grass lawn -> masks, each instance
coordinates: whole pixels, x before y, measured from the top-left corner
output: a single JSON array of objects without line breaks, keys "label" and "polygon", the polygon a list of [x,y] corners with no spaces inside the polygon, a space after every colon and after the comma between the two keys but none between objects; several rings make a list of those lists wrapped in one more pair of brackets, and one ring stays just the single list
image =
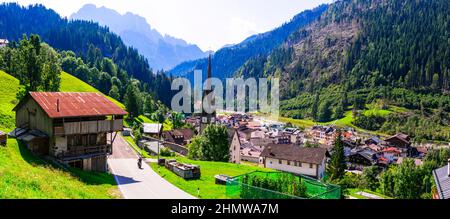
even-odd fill
[{"label": "grass lawn", "polygon": [[361,192],[365,192],[371,194],[376,195],[385,199],[392,199],[392,198],[379,193],[375,192],[365,189],[362,189],[355,188],[351,189],[348,189],[348,191],[349,195],[355,198],[360,199],[370,199],[366,197],[358,194],[357,193]]},{"label": "grass lawn", "polygon": [[33,155],[26,149],[18,144],[17,140],[9,138],[7,147],[0,147],[0,199],[19,199],[23,198],[28,199],[103,199],[120,198],[120,194],[118,190],[113,176],[105,173],[94,173],[71,169],[69,173]]},{"label": "grass lawn", "polygon": [[[179,188],[196,197],[204,199],[226,199],[226,186],[220,185],[215,185],[215,175],[224,174],[232,177],[255,171],[273,171],[264,168],[246,165],[241,165],[229,163],[216,162],[196,161],[190,160],[186,158],[177,157],[177,161],[184,163],[199,165],[201,169],[201,178],[198,180],[191,180],[187,181],[179,177],[164,167],[159,167],[159,174],[168,181]],[[155,162],[151,164],[152,169],[158,173],[158,166]],[[197,196],[197,188],[200,188],[200,196]]]},{"label": "grass lawn", "polygon": [[[153,124],[158,123],[158,122],[151,119],[144,115],[141,115],[137,118],[135,118],[135,121],[142,124],[143,123],[149,123]],[[173,126],[171,121],[167,119],[164,123],[163,126],[163,131],[169,131],[173,129]],[[129,119],[125,119],[124,121],[124,125],[127,127],[131,127],[134,126],[130,123]]]},{"label": "grass lawn", "polygon": [[7,132],[12,131],[15,127],[15,114],[12,110],[18,102],[16,99],[16,94],[19,89],[19,81],[15,78],[8,74],[0,70],[0,126],[0,130]]},{"label": "grass lawn", "polygon": [[[90,85],[75,77],[65,72],[61,72],[61,80],[60,91],[63,92],[93,92],[102,93]],[[105,95],[107,98],[117,105],[123,109],[125,109],[124,105],[118,101],[110,97]]]}]

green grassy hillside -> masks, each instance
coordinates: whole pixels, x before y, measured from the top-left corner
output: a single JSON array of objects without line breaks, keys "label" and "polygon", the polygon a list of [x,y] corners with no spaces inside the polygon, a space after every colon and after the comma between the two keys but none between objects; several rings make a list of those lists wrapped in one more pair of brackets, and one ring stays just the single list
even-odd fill
[{"label": "green grassy hillside", "polygon": [[[86,172],[79,170],[71,169],[67,171],[54,166],[47,161],[34,156],[14,139],[9,139],[6,147],[0,147],[0,199],[23,198],[79,199],[99,199],[118,198],[120,195],[112,175],[107,174]],[[0,110],[0,130],[5,131],[10,131],[14,129],[14,120],[15,114],[11,111],[17,103],[16,97],[16,93],[19,89],[19,81],[15,78],[4,72],[0,71]],[[95,89],[75,78],[63,72],[62,77],[62,91],[84,92],[97,92]]]},{"label": "green grassy hillside", "polygon": [[[101,93],[99,91],[93,87],[79,79],[67,73],[63,72],[62,72],[61,76],[61,80],[60,91],[63,92],[97,92]],[[107,98],[111,100],[114,103],[124,109],[126,109],[124,105],[118,101],[112,98],[107,96]]]},{"label": "green grassy hillside", "polygon": [[0,199],[15,199],[19,198],[46,199],[107,199],[120,197],[114,179],[111,175],[102,173],[93,173],[77,170],[65,171],[57,167],[53,166],[46,161],[34,156],[14,139],[9,139],[6,147],[0,147]]},{"label": "green grassy hillside", "polygon": [[12,110],[17,103],[16,94],[19,89],[19,82],[17,79],[2,71],[0,71],[0,110],[0,130],[5,131],[11,131],[14,127],[14,114]]}]

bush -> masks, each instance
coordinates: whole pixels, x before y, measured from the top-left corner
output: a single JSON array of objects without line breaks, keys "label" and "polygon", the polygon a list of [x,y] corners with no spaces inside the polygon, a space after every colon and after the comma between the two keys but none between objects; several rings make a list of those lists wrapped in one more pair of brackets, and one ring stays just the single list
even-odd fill
[{"label": "bush", "polygon": [[362,114],[358,116],[353,123],[355,125],[361,128],[372,131],[376,131],[380,129],[386,121],[384,117],[376,115],[366,115]]},{"label": "bush", "polygon": [[160,151],[160,156],[167,157],[174,157],[175,155],[175,153],[170,150],[166,148],[161,148]]}]

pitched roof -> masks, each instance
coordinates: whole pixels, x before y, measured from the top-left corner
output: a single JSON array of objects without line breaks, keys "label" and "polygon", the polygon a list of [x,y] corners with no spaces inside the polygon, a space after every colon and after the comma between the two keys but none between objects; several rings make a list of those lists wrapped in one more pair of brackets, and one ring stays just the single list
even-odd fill
[{"label": "pitched roof", "polygon": [[160,133],[162,128],[162,124],[156,124],[144,123],[143,125],[144,133],[149,134],[158,134]]},{"label": "pitched roof", "polygon": [[302,147],[292,144],[270,144],[264,148],[263,152],[261,153],[261,157],[266,157],[285,160],[316,164],[321,164],[323,160],[327,154],[327,149],[323,148],[308,148]]},{"label": "pitched roof", "polygon": [[443,167],[435,170],[434,169],[433,173],[435,181],[439,196],[442,199],[450,199],[450,178],[448,175],[448,167],[447,165]]},{"label": "pitched roof", "polygon": [[13,110],[17,110],[25,101],[26,99],[30,98],[34,99],[37,103],[46,113],[51,118],[58,118],[81,117],[108,116],[113,115],[127,115],[128,113],[124,110],[109,100],[103,95],[99,93],[92,93],[88,92],[84,93],[80,92],[30,92],[27,97],[18,104]]},{"label": "pitched roof", "polygon": [[385,140],[385,141],[389,141],[394,139],[398,139],[407,144],[410,144],[410,137],[408,135],[401,133],[399,133],[386,139]]},{"label": "pitched roof", "polygon": [[402,154],[401,153],[401,151],[396,148],[392,147],[388,148],[385,149],[381,151],[383,152],[390,153]]},{"label": "pitched roof", "polygon": [[181,136],[185,139],[183,140],[189,140],[193,138],[195,134],[193,130],[187,128],[183,129],[176,129],[171,131],[165,132],[173,136]]}]

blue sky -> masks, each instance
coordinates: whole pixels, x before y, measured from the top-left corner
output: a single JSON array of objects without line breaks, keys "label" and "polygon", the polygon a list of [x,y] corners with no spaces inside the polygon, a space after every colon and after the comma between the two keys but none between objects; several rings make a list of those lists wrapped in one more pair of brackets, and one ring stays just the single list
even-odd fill
[{"label": "blue sky", "polygon": [[198,44],[202,50],[216,50],[227,44],[235,44],[254,34],[268,31],[288,21],[295,15],[304,10],[313,8],[323,3],[330,3],[335,0],[125,0],[10,0],[1,2],[17,2],[22,5],[26,5],[34,3],[41,3],[48,7],[53,9],[63,16],[68,16],[77,11],[85,4],[91,3],[100,6],[111,8],[123,14],[129,12],[145,17],[150,25],[163,34],[168,34],[185,40],[190,43]]}]

